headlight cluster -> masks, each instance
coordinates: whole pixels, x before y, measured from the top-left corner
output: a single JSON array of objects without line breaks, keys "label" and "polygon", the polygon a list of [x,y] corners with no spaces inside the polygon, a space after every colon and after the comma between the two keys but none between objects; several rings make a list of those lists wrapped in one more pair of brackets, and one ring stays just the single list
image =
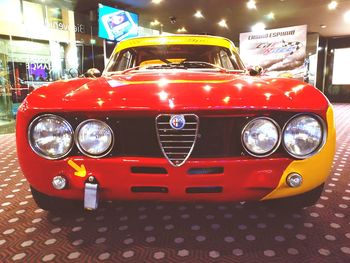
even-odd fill
[{"label": "headlight cluster", "polygon": [[52,160],[59,159],[65,157],[72,149],[74,140],[79,150],[86,155],[95,158],[102,157],[108,154],[112,149],[114,142],[114,136],[111,128],[103,121],[92,119],[82,122],[74,132],[72,127],[64,118],[51,114],[46,114],[34,119],[31,123],[28,130],[28,136],[30,147],[40,156]]},{"label": "headlight cluster", "polygon": [[259,117],[252,120],[243,128],[241,140],[244,148],[251,155],[257,157],[262,157],[267,156],[276,151],[279,146],[281,141],[284,148],[291,156],[301,159],[309,157],[316,153],[323,145],[326,136],[324,123],[321,119],[313,115],[301,114],[293,117],[287,122],[282,131],[276,122],[269,118],[265,117]]}]

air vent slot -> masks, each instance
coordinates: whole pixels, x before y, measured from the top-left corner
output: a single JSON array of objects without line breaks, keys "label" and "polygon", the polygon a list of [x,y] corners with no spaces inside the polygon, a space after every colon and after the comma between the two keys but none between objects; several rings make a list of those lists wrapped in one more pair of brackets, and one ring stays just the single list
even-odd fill
[{"label": "air vent slot", "polygon": [[211,186],[207,187],[192,187],[186,188],[186,193],[192,194],[209,193],[221,193],[223,191],[223,187],[219,186]]},{"label": "air vent slot", "polygon": [[167,170],[165,168],[159,167],[131,167],[131,173],[138,174],[167,174]]},{"label": "air vent slot", "polygon": [[131,191],[135,193],[168,193],[168,189],[167,187],[149,186],[133,186],[132,188],[131,186]]},{"label": "air vent slot", "polygon": [[[198,116],[194,114],[174,115],[167,114],[163,114],[156,117],[156,128],[159,144],[164,155],[167,159],[172,165],[177,167],[183,165],[189,157],[194,147],[197,137],[199,124],[199,120]],[[184,124],[175,127],[179,120]]]},{"label": "air vent slot", "polygon": [[222,167],[208,167],[206,168],[191,168],[188,170],[188,174],[191,175],[198,175],[215,174],[223,174],[224,170],[224,168]]}]

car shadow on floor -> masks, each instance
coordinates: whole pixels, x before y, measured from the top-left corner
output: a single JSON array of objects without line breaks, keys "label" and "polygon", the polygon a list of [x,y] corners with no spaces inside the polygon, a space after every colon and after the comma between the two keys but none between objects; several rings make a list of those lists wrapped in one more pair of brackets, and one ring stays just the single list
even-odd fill
[{"label": "car shadow on floor", "polygon": [[156,249],[171,249],[178,250],[184,247],[193,251],[198,250],[210,250],[218,246],[222,254],[225,250],[228,255],[232,255],[232,247],[243,247],[254,250],[267,249],[271,241],[282,243],[287,240],[293,240],[298,230],[304,227],[304,216],[306,209],[296,210],[290,210],[286,207],[276,207],[264,202],[252,203],[211,203],[197,202],[193,203],[165,202],[111,202],[102,204],[98,210],[91,212],[79,209],[67,214],[58,213],[48,213],[47,219],[55,226],[61,228],[67,228],[67,237],[70,243],[75,244],[88,253],[91,248],[97,249],[102,244],[107,250],[117,246],[121,250],[134,249],[139,246]]}]

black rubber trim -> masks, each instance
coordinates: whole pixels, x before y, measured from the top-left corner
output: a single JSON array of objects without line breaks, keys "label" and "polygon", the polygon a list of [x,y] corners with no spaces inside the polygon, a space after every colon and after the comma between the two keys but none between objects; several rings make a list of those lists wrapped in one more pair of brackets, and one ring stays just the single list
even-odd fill
[{"label": "black rubber trim", "polygon": [[223,187],[219,186],[211,186],[207,187],[192,187],[186,188],[186,193],[192,194],[209,193],[221,193],[223,191]]},{"label": "black rubber trim", "polygon": [[167,174],[167,170],[165,168],[159,167],[131,167],[131,172],[137,174]]},{"label": "black rubber trim", "polygon": [[131,186],[131,191],[135,193],[168,193],[168,188],[166,187],[148,186],[133,186],[132,188]]},{"label": "black rubber trim", "polygon": [[204,168],[191,168],[188,170],[188,174],[190,175],[207,174],[223,174],[224,172],[224,168],[222,167],[208,167]]}]

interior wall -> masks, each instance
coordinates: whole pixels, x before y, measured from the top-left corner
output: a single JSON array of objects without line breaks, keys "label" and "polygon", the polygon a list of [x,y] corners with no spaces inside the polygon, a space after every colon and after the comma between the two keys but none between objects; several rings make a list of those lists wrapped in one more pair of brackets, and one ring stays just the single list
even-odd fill
[{"label": "interior wall", "polygon": [[[346,37],[340,37],[323,39],[322,43],[324,46],[323,58],[325,67],[324,67],[322,80],[319,80],[319,85],[323,84],[323,90],[326,96],[333,102],[350,102],[350,84],[336,84],[338,85],[333,84],[333,75],[334,59],[334,55],[335,49],[346,48],[350,48],[350,36]],[[348,70],[343,74],[350,74],[350,70],[349,68],[350,62],[350,58],[347,66]]]}]

